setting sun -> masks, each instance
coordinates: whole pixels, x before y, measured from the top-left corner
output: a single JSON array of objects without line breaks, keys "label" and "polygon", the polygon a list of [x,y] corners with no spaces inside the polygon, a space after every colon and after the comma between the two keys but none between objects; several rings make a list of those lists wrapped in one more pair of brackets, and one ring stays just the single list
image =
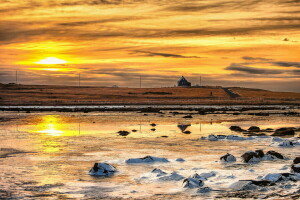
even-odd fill
[{"label": "setting sun", "polygon": [[46,58],[41,60],[37,62],[34,63],[38,64],[63,64],[67,63],[67,61],[54,57],[48,57]]}]

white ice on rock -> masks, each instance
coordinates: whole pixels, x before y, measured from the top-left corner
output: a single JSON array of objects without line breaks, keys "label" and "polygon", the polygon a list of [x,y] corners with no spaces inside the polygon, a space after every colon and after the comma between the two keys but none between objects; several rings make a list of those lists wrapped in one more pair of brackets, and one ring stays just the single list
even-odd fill
[{"label": "white ice on rock", "polygon": [[93,168],[90,169],[89,174],[93,176],[108,176],[112,175],[117,172],[117,169],[113,166],[109,164],[105,163],[95,163]]},{"label": "white ice on rock", "polygon": [[162,162],[169,162],[169,160],[165,158],[156,157],[152,156],[145,156],[147,157],[139,158],[132,158],[125,161],[127,164],[131,164],[146,163]]},{"label": "white ice on rock", "polygon": [[203,186],[204,185],[204,181],[203,181],[199,179],[191,178],[186,178],[188,179],[184,179],[183,183],[183,187],[186,188],[191,188],[189,189],[194,188],[198,188]]},{"label": "white ice on rock", "polygon": [[177,158],[176,161],[179,162],[183,162],[186,161],[182,158]]},{"label": "white ice on rock", "polygon": [[208,193],[212,191],[213,190],[209,187],[202,187],[204,188],[199,188],[196,193],[201,193],[199,194]]},{"label": "white ice on rock", "polygon": [[236,158],[231,154],[228,153],[226,154],[219,159],[223,162],[235,162],[236,160]]},{"label": "white ice on rock", "polygon": [[282,180],[283,176],[282,178],[282,174],[278,173],[270,173],[266,175],[261,179],[272,182],[277,182],[281,180]]},{"label": "white ice on rock", "polygon": [[252,181],[246,181],[240,180],[242,181],[238,181],[230,185],[230,188],[233,190],[239,191],[242,190],[253,190],[257,189],[257,185],[256,187],[253,183],[252,185]]},{"label": "white ice on rock", "polygon": [[181,175],[174,171],[170,173],[168,173],[160,169],[156,168],[149,173],[147,173],[143,174],[140,178],[140,180],[147,181],[178,181],[184,179],[185,177]]}]

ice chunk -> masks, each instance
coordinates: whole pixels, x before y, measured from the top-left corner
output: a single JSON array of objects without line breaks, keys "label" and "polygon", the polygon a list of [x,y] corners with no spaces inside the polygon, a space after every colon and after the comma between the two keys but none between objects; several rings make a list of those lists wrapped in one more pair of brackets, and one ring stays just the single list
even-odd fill
[{"label": "ice chunk", "polygon": [[117,173],[117,169],[113,166],[109,164],[105,163],[95,163],[93,168],[90,169],[89,174],[95,176],[108,176],[113,175],[116,171]]},{"label": "ice chunk", "polygon": [[164,158],[149,156],[145,156],[147,157],[139,158],[132,158],[125,161],[128,164],[145,163],[149,163],[160,162],[169,162],[168,159]]},{"label": "ice chunk", "polygon": [[227,154],[221,157],[220,160],[223,162],[235,162],[236,160],[236,158],[231,154],[227,153]]},{"label": "ice chunk", "polygon": [[188,179],[184,179],[183,183],[183,187],[186,188],[198,188],[203,186],[204,184],[205,183],[201,180],[193,178],[186,178]]},{"label": "ice chunk", "polygon": [[282,174],[278,173],[271,173],[267,174],[267,175],[263,177],[263,181],[264,180],[272,182],[277,182],[283,179],[282,176]]},{"label": "ice chunk", "polygon": [[186,161],[182,158],[177,158],[176,161],[179,162],[183,162]]},{"label": "ice chunk", "polygon": [[209,141],[218,141],[218,137],[214,135],[209,135],[208,138]]},{"label": "ice chunk", "polygon": [[184,177],[176,172],[172,172],[172,173],[166,175],[159,178],[159,180],[164,181],[178,181],[184,179]]},{"label": "ice chunk", "polygon": [[199,188],[197,191],[197,193],[207,193],[211,191],[212,189],[208,187],[202,187],[204,188]]},{"label": "ice chunk", "polygon": [[241,180],[237,182],[236,182],[231,185],[230,186],[231,189],[239,191],[242,190],[253,190],[257,189],[257,185],[256,187],[252,182],[253,181],[245,181]]}]

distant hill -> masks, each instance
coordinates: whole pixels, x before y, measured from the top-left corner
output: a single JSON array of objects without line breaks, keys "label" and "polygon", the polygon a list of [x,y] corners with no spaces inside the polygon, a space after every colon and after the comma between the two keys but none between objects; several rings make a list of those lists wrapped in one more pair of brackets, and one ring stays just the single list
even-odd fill
[{"label": "distant hill", "polygon": [[223,105],[252,104],[300,104],[300,93],[286,92],[276,92],[259,89],[245,88],[236,87],[224,88],[218,86],[192,87],[184,88],[180,87],[160,88],[135,88],[101,87],[87,87],[40,85],[27,85],[5,84],[0,84],[0,105],[121,105],[130,104],[169,105],[192,104]]}]

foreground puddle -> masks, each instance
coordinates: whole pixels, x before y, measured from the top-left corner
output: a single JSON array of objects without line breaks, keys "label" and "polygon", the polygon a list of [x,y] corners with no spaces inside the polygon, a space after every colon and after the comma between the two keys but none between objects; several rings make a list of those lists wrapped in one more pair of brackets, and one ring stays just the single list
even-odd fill
[{"label": "foreground puddle", "polygon": [[[196,197],[206,199],[213,198],[222,191],[227,190],[230,184],[239,180],[254,179],[267,173],[276,172],[289,172],[291,160],[269,162],[265,161],[254,165],[240,163],[240,155],[248,150],[263,149],[264,151],[275,150],[292,159],[299,154],[299,147],[288,149],[270,146],[270,139],[265,139],[250,141],[215,141],[199,140],[200,137],[215,134],[227,135],[232,134],[244,136],[242,134],[230,131],[229,127],[234,125],[247,129],[251,126],[258,126],[262,129],[270,128],[291,127],[299,128],[300,124],[298,116],[267,116],[215,114],[204,115],[192,114],[192,118],[184,118],[188,113],[173,115],[169,113],[154,113],[116,112],[66,113],[28,113],[2,112],[0,117],[13,119],[0,123],[1,147],[0,169],[2,173],[0,185],[2,189],[1,197],[36,199],[41,198],[106,198],[115,197],[154,198],[160,195],[160,198],[192,198],[195,190],[187,190],[182,187],[182,181],[159,181],[146,177],[156,167],[168,173],[175,172],[187,178],[192,174],[215,171],[217,175],[205,181],[205,185],[214,189],[209,195]],[[88,172],[95,162],[107,162],[115,166],[119,171],[116,175],[108,178],[90,177]],[[143,157],[149,155],[168,158],[171,162],[167,163],[141,164],[129,165],[125,163],[125,159]],[[226,165],[219,163],[219,158],[228,152],[237,156],[237,163]],[[120,136],[119,131],[127,131],[126,136]],[[183,158],[185,162],[177,162],[176,158]],[[291,188],[300,187],[298,183]]]}]

